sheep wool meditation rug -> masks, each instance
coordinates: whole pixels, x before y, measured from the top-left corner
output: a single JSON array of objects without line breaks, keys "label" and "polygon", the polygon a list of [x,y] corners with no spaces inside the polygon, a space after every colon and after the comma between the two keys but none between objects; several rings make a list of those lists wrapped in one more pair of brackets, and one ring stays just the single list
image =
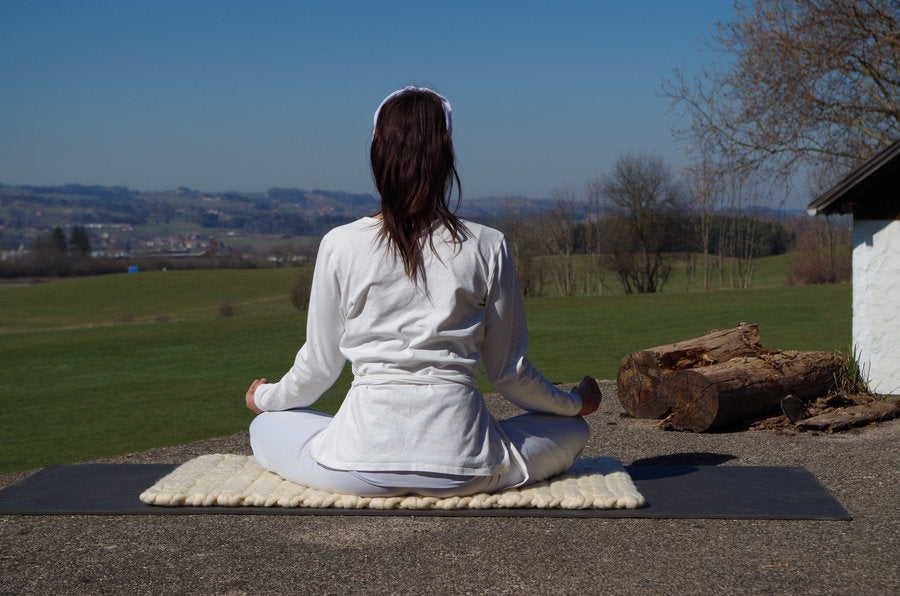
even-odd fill
[{"label": "sheep wool meditation rug", "polygon": [[413,496],[389,497],[364,497],[332,493],[307,487],[285,480],[261,467],[252,456],[210,453],[185,462],[139,495],[142,502],[156,506],[295,507],[354,509],[458,510],[463,509],[520,508],[559,509],[635,509],[643,506],[645,502],[628,473],[616,458],[604,457],[577,460],[569,470],[550,479],[519,489],[509,489],[496,493],[444,498]]}]

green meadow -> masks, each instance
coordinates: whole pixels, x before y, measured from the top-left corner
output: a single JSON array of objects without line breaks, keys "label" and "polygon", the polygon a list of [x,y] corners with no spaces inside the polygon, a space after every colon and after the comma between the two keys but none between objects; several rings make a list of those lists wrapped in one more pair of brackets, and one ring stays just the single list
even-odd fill
[{"label": "green meadow", "polygon": [[223,302],[232,303],[238,315],[285,314],[296,312],[287,299],[288,290],[294,277],[301,273],[309,275],[312,268],[276,268],[278,269],[198,270],[158,271],[63,279],[0,291],[0,333],[105,326],[124,322],[137,323],[181,322],[213,319],[218,316]]},{"label": "green meadow", "polygon": [[[69,279],[0,290],[0,404],[5,412],[0,420],[0,473],[147,449],[237,432],[246,428],[253,415],[243,406],[243,395],[251,379],[264,376],[274,380],[286,371],[304,338],[305,314],[293,309],[287,294],[295,275],[310,275],[307,267],[263,270],[171,271]],[[768,285],[749,290],[677,291],[674,285],[660,294],[528,299],[529,358],[551,381],[575,381],[585,374],[614,380],[619,360],[630,351],[683,339],[742,322],[758,323],[764,345],[776,349],[820,349],[847,352],[850,341],[850,285],[790,286]],[[337,383],[316,405],[324,411],[335,412],[351,380],[348,368]],[[222,316],[222,302],[227,302],[234,316]],[[482,390],[491,389],[486,380],[481,379]]]},{"label": "green meadow", "polygon": [[[739,263],[737,259],[710,255],[708,259],[708,285],[704,283],[703,255],[674,253],[669,255],[672,270],[662,287],[662,293],[679,293],[709,289],[720,289],[740,287]],[[597,256],[588,255],[574,255],[570,257],[574,291],[576,296],[593,295],[624,295],[623,287],[613,273],[603,274],[601,289],[595,273]],[[752,274],[749,289],[769,288],[785,284],[790,263],[791,255],[783,254],[753,259],[752,264]],[[537,257],[539,273],[534,275],[532,282],[539,295],[551,296],[559,293],[554,273],[565,269],[564,257],[558,256]]]}]

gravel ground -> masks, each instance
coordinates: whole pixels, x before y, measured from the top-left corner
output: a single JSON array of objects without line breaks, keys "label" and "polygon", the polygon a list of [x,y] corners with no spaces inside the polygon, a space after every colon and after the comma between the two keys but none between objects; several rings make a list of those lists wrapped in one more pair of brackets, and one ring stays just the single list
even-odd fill
[{"label": "gravel ground", "polygon": [[[895,594],[900,593],[898,456],[900,420],[834,435],[751,431],[703,434],[656,431],[652,422],[623,417],[612,383],[605,382],[602,410],[589,418],[594,432],[584,456],[613,455],[625,463],[806,466],[855,517],[852,522],[820,521],[492,518],[190,515],[180,516],[0,516],[0,593],[204,593],[227,594],[290,593],[526,593]],[[181,462],[200,454],[218,452],[249,453],[246,433],[233,436],[98,460],[108,462],[155,463]],[[499,416],[515,415],[513,406],[491,399],[491,409]],[[0,476],[0,487],[19,481],[29,472]]]}]

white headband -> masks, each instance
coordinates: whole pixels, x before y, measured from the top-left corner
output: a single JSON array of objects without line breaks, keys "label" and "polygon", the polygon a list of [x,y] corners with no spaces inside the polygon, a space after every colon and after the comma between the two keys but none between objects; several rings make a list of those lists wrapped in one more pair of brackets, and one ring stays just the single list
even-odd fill
[{"label": "white headband", "polygon": [[[448,135],[452,135],[452,121],[451,117],[452,111],[450,102],[443,96],[431,89],[422,87],[411,86],[407,86],[388,95],[381,103],[375,111],[373,122],[375,127],[377,127],[378,117],[383,106],[391,99],[407,91],[416,91],[432,93],[440,99],[444,113]],[[374,127],[373,129],[373,137],[374,135]]]}]

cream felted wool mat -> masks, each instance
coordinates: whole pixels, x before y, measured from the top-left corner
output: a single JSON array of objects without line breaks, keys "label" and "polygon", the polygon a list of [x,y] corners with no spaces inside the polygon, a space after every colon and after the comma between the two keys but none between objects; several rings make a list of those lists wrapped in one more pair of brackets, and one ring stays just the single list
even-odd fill
[{"label": "cream felted wool mat", "polygon": [[333,493],[298,485],[262,468],[252,456],[225,454],[210,454],[201,456],[184,463],[140,495],[140,500],[147,504],[165,506],[229,506],[398,509],[445,509],[534,508],[563,509],[633,509],[645,505],[644,499],[619,461],[610,457],[603,457],[577,460],[567,472],[521,489],[509,489],[497,493],[445,498],[413,496],[389,497],[364,497]]}]

